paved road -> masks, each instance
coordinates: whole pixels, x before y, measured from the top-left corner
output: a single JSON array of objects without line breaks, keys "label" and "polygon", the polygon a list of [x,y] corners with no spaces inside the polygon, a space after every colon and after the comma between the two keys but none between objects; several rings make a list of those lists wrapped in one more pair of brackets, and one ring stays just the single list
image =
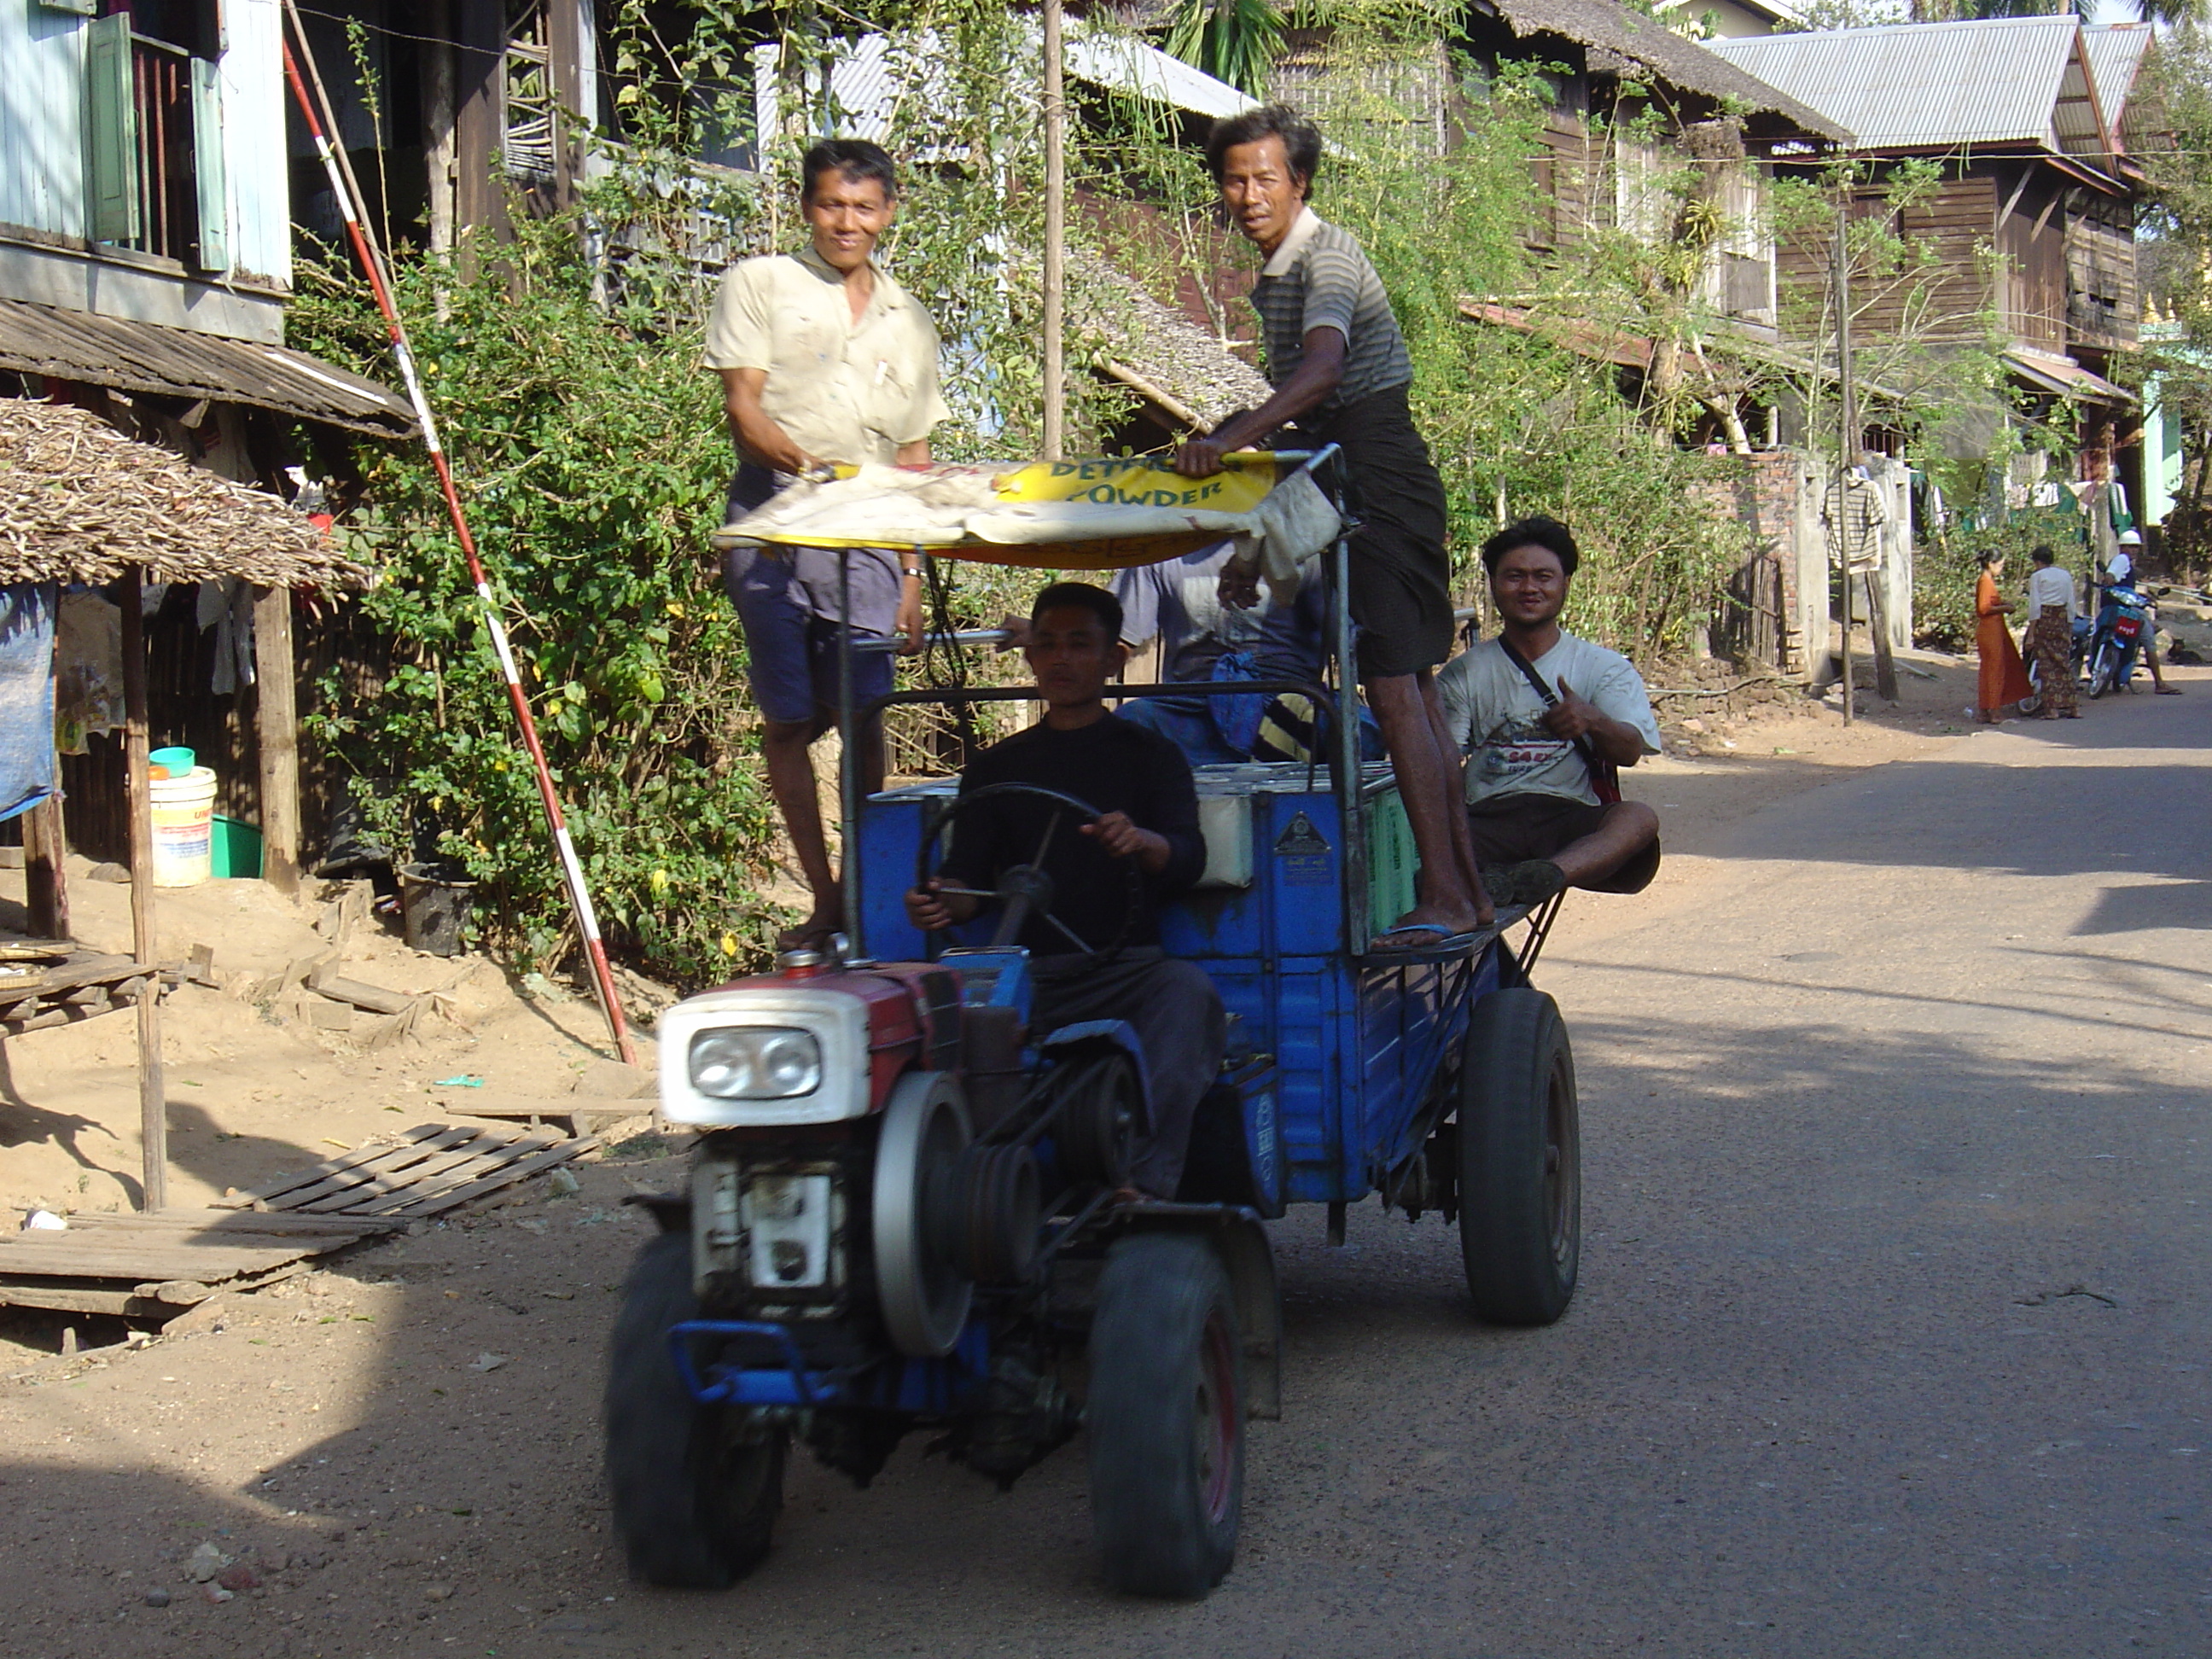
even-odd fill
[{"label": "paved road", "polygon": [[[1358,1209],[1340,1252],[1304,1212],[1279,1231],[1289,1332],[1285,1417],[1252,1432],[1243,1553],[1228,1583],[1196,1607],[1117,1601],[1094,1577],[1079,1455],[1064,1451],[1006,1495],[908,1445],[872,1492],[797,1466],[778,1550],[755,1579],[726,1596],[636,1591],[609,1550],[592,1428],[609,1280],[630,1244],[619,1165],[587,1172],[586,1194],[385,1247],[313,1296],[240,1311],[241,1323],[0,1402],[15,1449],[2,1449],[0,1652],[92,1656],[599,1653],[661,1656],[1055,1655],[1077,1659],[1558,1659],[1576,1655],[1984,1656],[2002,1659],[2212,1652],[2206,1221],[2200,1141],[2212,1138],[2212,872],[2207,872],[2212,681],[2185,699],[2098,704],[2083,722],[2002,729],[1799,797],[1745,823],[1666,900],[1585,902],[1540,973],[1573,1026],[1583,1094],[1588,1204],[1583,1287],[1567,1319],[1547,1332],[1487,1331],[1468,1319],[1451,1234]],[[177,1580],[182,1553],[209,1537],[282,1567],[264,1589],[210,1608]],[[178,1604],[156,1614],[139,1604],[145,1584],[177,1584]]]},{"label": "paved road", "polygon": [[1741,826],[1692,906],[1648,919],[1615,901],[1556,950],[1547,975],[1576,1031],[1585,1115],[1588,1242],[1583,1291],[1565,1322],[1545,1333],[1485,1331],[1466,1321],[1451,1236],[1355,1211],[1347,1251],[1327,1250],[1310,1217],[1282,1229],[1291,1380],[1285,1420],[1253,1434],[1245,1550],[1231,1581],[1203,1607],[1161,1609],[1107,1601],[1088,1579],[1079,1460],[1060,1458],[1004,1498],[910,1459],[878,1492],[854,1495],[812,1475],[774,1564],[725,1609],[681,1606],[653,1621],[671,1635],[744,1626],[755,1652],[1285,1656],[1679,1654],[2081,1656],[2212,1650],[2207,1297],[2212,1268],[2200,1140],[2212,1140],[2212,880],[2207,869],[2212,697],[2099,704],[2084,721],[2005,728],[1799,798]]}]

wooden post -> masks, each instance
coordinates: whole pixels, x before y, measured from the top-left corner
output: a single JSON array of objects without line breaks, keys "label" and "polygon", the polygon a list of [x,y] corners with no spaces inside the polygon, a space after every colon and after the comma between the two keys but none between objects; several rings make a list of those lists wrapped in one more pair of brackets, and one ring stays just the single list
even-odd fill
[{"label": "wooden post", "polygon": [[1837,215],[1834,276],[1838,332],[1838,365],[1840,394],[1839,465],[1835,489],[1838,518],[1837,538],[1842,556],[1840,588],[1842,595],[1841,664],[1842,719],[1846,726],[1854,721],[1852,657],[1851,529],[1850,522],[1850,484],[1858,446],[1858,416],[1855,376],[1851,360],[1849,227],[1854,176],[1847,171]]},{"label": "wooden post", "polygon": [[292,596],[289,587],[257,589],[254,602],[254,634],[264,878],[288,896],[297,893],[300,883],[299,851],[301,836],[295,667],[292,633]]},{"label": "wooden post", "polygon": [[70,937],[70,922],[64,862],[66,846],[64,817],[60,796],[53,795],[30,810],[23,817],[28,928],[33,937],[58,940]]},{"label": "wooden post", "polygon": [[485,246],[510,240],[504,166],[506,132],[505,82],[508,39],[505,6],[497,0],[455,0],[454,15],[458,47],[454,53],[456,103],[454,139],[456,237],[460,246],[463,276],[473,276]]},{"label": "wooden post", "polygon": [[138,981],[137,1024],[142,1127],[143,1208],[150,1213],[166,1206],[167,1126],[160,1017],[155,927],[152,907],[153,842],[150,802],[148,665],[140,571],[133,566],[120,580],[121,651],[125,695],[126,794],[130,817],[131,888],[134,960],[147,971]]},{"label": "wooden post", "polygon": [[452,7],[446,0],[432,0],[422,11],[425,33],[437,38],[422,46],[424,145],[428,177],[428,233],[429,251],[435,255],[451,254],[455,240],[455,73],[453,49],[450,43],[453,25]]},{"label": "wooden post", "polygon": [[1045,0],[1042,8],[1042,106],[1045,155],[1044,246],[1042,252],[1042,445],[1045,459],[1057,460],[1062,457],[1065,437],[1064,293],[1065,217],[1065,109],[1063,73],[1061,0]]}]

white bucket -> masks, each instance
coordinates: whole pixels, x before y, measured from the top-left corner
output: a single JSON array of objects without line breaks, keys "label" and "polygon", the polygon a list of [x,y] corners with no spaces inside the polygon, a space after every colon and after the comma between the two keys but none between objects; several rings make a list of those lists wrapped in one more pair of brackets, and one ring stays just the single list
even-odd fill
[{"label": "white bucket", "polygon": [[156,887],[181,889],[209,880],[211,873],[211,829],[216,785],[216,775],[211,768],[196,767],[185,776],[149,781],[153,841],[152,884]]}]

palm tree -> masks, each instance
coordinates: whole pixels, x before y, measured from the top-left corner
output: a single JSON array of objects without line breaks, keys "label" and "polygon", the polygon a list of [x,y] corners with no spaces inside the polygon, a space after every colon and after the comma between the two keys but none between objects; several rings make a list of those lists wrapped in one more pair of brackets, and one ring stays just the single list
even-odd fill
[{"label": "palm tree", "polygon": [[1166,44],[1169,53],[1257,99],[1267,99],[1272,67],[1281,46],[1285,23],[1284,15],[1271,0],[1178,0]]}]

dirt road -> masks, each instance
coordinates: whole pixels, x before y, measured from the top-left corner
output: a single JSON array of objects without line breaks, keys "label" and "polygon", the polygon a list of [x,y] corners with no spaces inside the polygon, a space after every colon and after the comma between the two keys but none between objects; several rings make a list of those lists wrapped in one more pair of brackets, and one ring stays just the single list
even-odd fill
[{"label": "dirt road", "polygon": [[[1896,763],[1783,789],[1728,827],[1699,800],[1720,775],[1676,763],[1638,781],[1686,828],[1663,884],[1643,899],[1577,905],[1539,972],[1574,1029],[1583,1103],[1587,1194],[1584,1281],[1567,1320],[1547,1332],[1486,1331],[1468,1319],[1450,1234],[1355,1209],[1346,1250],[1325,1249],[1316,1213],[1278,1228],[1290,1330],[1285,1419],[1253,1430],[1243,1550],[1229,1583],[1196,1607],[1109,1598],[1091,1570],[1080,1458],[1064,1452],[1005,1495],[908,1445],[870,1492],[796,1464],[778,1551],[746,1586],[711,1598],[637,1591],[619,1573],[597,1483],[594,1396],[614,1285],[642,1229],[618,1197],[669,1180],[667,1161],[594,1166],[576,1198],[531,1201],[358,1255],[343,1269],[232,1309],[226,1328],[34,1375],[0,1391],[0,1652],[28,1656],[881,1655],[1534,1656],[1666,1654],[2091,1656],[2212,1650],[2206,1197],[2197,1184],[2212,1103],[2212,884],[2206,869],[2212,678],[2196,675],[2185,698],[2097,704],[2085,721],[1907,741]],[[204,1543],[258,1580],[216,1606],[183,1573]]]}]

